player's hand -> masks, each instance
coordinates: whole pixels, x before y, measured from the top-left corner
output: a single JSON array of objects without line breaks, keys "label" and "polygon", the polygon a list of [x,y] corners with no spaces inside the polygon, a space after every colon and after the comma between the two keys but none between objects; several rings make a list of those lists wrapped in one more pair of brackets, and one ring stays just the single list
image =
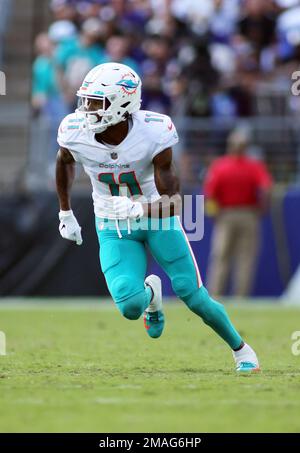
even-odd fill
[{"label": "player's hand", "polygon": [[114,212],[116,218],[121,219],[127,219],[125,218],[136,219],[142,217],[144,214],[142,203],[138,202],[134,202],[125,196],[113,196],[112,199],[113,212]]},{"label": "player's hand", "polygon": [[60,211],[59,214],[60,225],[59,226],[59,231],[62,237],[65,239],[76,242],[77,245],[81,245],[83,241],[82,239],[81,232],[81,228],[78,223],[77,220],[74,215],[72,210],[68,210],[70,211]]}]

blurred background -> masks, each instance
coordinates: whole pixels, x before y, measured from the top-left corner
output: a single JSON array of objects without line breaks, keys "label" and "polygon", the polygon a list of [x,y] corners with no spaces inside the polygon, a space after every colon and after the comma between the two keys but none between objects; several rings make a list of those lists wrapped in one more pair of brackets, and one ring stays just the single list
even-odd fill
[{"label": "blurred background", "polygon": [[[180,144],[173,150],[184,194],[206,194],[205,238],[192,244],[203,279],[213,294],[270,298],[300,301],[300,122],[300,97],[292,94],[292,74],[300,68],[300,1],[293,0],[0,0],[0,70],[6,74],[6,94],[0,97],[0,296],[107,295],[107,289],[98,264],[98,245],[95,231],[89,180],[78,167],[72,206],[83,228],[84,245],[80,247],[62,240],[58,232],[58,208],[54,180],[57,129],[62,118],[76,108],[76,90],[89,69],[104,62],[116,61],[129,65],[140,74],[143,84],[143,108],[171,115],[180,135]],[[172,295],[169,281],[151,260],[149,271],[163,275],[165,295]]]}]

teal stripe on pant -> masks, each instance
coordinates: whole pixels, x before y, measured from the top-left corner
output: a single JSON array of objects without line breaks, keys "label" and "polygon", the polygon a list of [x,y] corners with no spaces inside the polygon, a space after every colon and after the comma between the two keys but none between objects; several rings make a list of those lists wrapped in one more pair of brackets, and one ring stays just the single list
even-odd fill
[{"label": "teal stripe on pant", "polygon": [[99,228],[100,219],[96,219],[96,228],[100,245],[100,264],[106,280],[109,291],[117,307],[123,315],[128,319],[134,320],[140,317],[151,301],[152,293],[149,287],[145,288],[144,283],[147,265],[147,258],[144,242],[136,239],[137,232],[127,236],[124,230],[124,236],[121,240],[117,234],[115,229],[103,229]]},{"label": "teal stripe on pant", "polygon": [[190,309],[192,311],[203,319],[204,323],[211,327],[219,336],[223,338],[228,345],[233,349],[238,349],[243,341],[241,337],[236,330],[230,320],[223,305],[212,299],[204,286],[203,286],[192,294],[186,297],[182,297],[182,299]]}]

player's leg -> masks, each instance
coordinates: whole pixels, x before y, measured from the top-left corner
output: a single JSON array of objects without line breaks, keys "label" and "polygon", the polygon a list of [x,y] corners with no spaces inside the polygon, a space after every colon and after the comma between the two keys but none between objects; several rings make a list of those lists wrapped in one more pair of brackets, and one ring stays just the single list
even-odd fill
[{"label": "player's leg", "polygon": [[[148,242],[151,252],[170,278],[175,294],[186,303],[190,310],[202,318],[205,323],[209,326],[221,337],[225,340],[232,350],[236,351],[242,348],[244,344],[242,339],[230,320],[223,305],[211,298],[205,287],[202,284],[200,275],[197,264],[189,243],[178,219],[175,217],[171,229],[166,230],[154,231],[148,232]],[[257,368],[258,363],[252,368]]]},{"label": "player's leg", "polygon": [[242,340],[230,321],[223,306],[211,298],[202,283],[198,267],[190,246],[178,220],[174,218],[174,223],[171,229],[167,230],[154,231],[149,234],[149,239],[148,243],[152,254],[165,271],[171,280],[172,287],[176,295],[185,302],[191,310],[202,318],[204,322],[214,329],[230,346],[233,350],[241,346]]},{"label": "player's leg", "polygon": [[99,231],[96,221],[96,226],[100,248],[100,264],[106,280],[109,291],[116,305],[124,317],[131,320],[138,319],[149,305],[152,297],[152,292],[150,287],[145,287],[144,283],[146,271],[146,252],[143,242],[133,239],[134,233],[131,235],[129,240],[126,236],[119,238],[116,231],[106,230]]}]

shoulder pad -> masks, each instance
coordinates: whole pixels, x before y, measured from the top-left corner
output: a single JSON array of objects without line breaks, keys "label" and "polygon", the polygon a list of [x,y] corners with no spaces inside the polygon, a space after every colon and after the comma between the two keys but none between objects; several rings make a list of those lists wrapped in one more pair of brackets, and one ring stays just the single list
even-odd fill
[{"label": "shoulder pad", "polygon": [[62,121],[59,127],[57,140],[59,145],[63,147],[68,148],[69,145],[75,141],[81,128],[81,126],[84,120],[83,116],[76,113],[73,113],[66,116]]}]

